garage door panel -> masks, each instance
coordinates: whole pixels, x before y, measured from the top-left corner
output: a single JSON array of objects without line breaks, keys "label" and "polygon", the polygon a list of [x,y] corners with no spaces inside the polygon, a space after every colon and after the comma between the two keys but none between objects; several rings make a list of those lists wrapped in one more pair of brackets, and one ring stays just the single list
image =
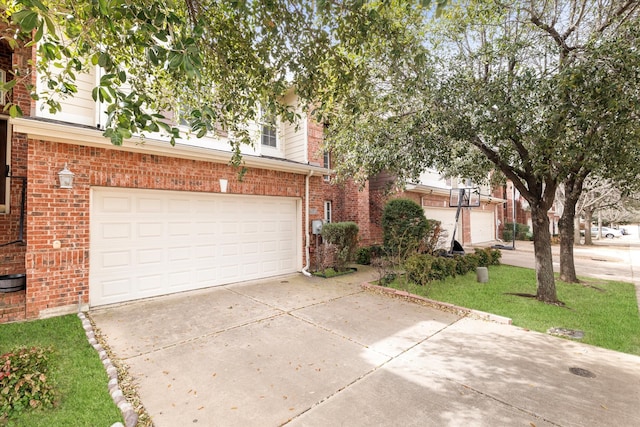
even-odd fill
[{"label": "garage door panel", "polygon": [[131,201],[130,197],[122,197],[111,196],[100,199],[99,203],[100,211],[104,213],[114,213],[131,212]]},{"label": "garage door panel", "polygon": [[492,241],[495,237],[494,218],[494,213],[491,211],[472,210],[470,218],[471,228],[471,239],[473,244]]},{"label": "garage door panel", "polygon": [[100,234],[104,240],[111,239],[109,240],[122,239],[131,239],[131,227],[129,223],[103,223],[100,228]]},{"label": "garage door panel", "polygon": [[149,213],[156,214],[164,212],[164,204],[162,199],[156,198],[141,197],[137,199],[138,203],[137,213]]},{"label": "garage door panel", "polygon": [[299,202],[294,199],[266,197],[112,188],[94,188],[92,195],[91,230],[90,303],[96,306],[169,293],[294,272],[301,267]]},{"label": "garage door panel", "polygon": [[168,254],[168,261],[174,263],[180,261],[188,261],[191,257],[191,250],[187,245],[182,247],[169,247],[167,252]]},{"label": "garage door panel", "polygon": [[106,298],[122,297],[130,294],[132,286],[131,287],[132,281],[129,279],[119,279],[117,280],[105,280],[101,289],[101,295]]},{"label": "garage door panel", "polygon": [[[138,285],[138,289],[142,292],[146,292],[158,290],[162,287],[161,285],[164,280],[163,275],[157,274],[151,274],[147,275],[143,275],[139,276],[137,281]],[[151,292],[151,294],[155,294],[155,292]]]}]

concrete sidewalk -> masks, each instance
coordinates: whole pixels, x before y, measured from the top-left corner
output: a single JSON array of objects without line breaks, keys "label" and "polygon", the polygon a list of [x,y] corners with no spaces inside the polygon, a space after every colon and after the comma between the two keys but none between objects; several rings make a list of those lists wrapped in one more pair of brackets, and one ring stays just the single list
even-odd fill
[{"label": "concrete sidewalk", "polygon": [[90,314],[117,356],[125,361],[139,386],[139,395],[157,427],[186,425],[219,426],[276,426],[286,424],[304,426],[496,426],[500,425],[545,426],[640,426],[640,357],[614,352],[510,326],[472,319],[364,290],[359,285],[375,276],[371,269],[359,268],[358,273],[330,280],[293,275],[265,281],[235,284],[94,310]]}]

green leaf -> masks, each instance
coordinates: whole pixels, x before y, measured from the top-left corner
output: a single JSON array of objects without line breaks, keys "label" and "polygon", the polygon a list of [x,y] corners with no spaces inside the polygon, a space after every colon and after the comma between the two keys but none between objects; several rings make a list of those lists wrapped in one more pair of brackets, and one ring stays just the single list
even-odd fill
[{"label": "green leaf", "polygon": [[38,25],[39,21],[38,15],[36,12],[29,10],[22,10],[11,15],[13,21],[17,23],[21,28],[24,32],[30,32]]},{"label": "green leaf", "polygon": [[16,104],[11,104],[9,108],[9,113],[12,118],[21,117],[23,116],[23,113],[20,107]]},{"label": "green leaf", "polygon": [[35,42],[39,42],[42,39],[44,31],[44,26],[40,25],[38,28],[35,35],[34,36],[34,40]]}]

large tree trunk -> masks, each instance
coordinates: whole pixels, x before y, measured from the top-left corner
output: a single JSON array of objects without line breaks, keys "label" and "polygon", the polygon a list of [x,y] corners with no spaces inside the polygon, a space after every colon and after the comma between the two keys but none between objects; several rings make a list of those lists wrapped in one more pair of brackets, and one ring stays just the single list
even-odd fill
[{"label": "large tree trunk", "polygon": [[582,191],[582,185],[584,178],[574,175],[564,182],[565,192],[564,209],[558,224],[559,228],[560,244],[560,279],[566,282],[573,283],[579,283],[575,270],[574,255],[575,232],[574,223],[576,207],[579,198]]},{"label": "large tree trunk", "polygon": [[557,298],[553,268],[553,263],[551,245],[551,234],[549,228],[550,223],[547,210],[535,205],[531,205],[531,210],[533,226],[534,249],[535,257],[535,266],[537,282],[537,289],[536,298],[541,301],[549,303],[554,303],[558,302]]}]

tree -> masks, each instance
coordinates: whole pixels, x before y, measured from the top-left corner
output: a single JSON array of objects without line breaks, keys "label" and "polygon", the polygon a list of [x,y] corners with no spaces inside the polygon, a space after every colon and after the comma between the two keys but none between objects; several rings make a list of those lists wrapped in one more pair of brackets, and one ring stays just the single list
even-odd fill
[{"label": "tree", "polygon": [[[469,1],[450,6],[424,36],[432,53],[427,59],[417,56],[400,67],[379,74],[389,76],[376,94],[351,94],[351,99],[368,100],[357,114],[345,114],[351,101],[346,99],[331,121],[329,143],[345,174],[357,172],[364,176],[386,169],[399,176],[414,177],[424,168],[435,166],[456,175],[483,178],[491,167],[510,179],[531,207],[537,279],[537,299],[552,303],[557,302],[552,263],[548,211],[554,201],[556,189],[562,182],[573,198],[581,193],[583,180],[593,171],[610,168],[627,182],[638,173],[638,98],[640,85],[638,67],[638,3],[633,1],[613,1],[606,4],[589,1]],[[566,219],[562,224],[563,251],[572,262],[573,200],[568,198],[565,209]],[[604,157],[611,153],[625,153],[610,162]],[[402,79],[392,79],[400,73],[407,73]],[[622,158],[626,168],[618,168]],[[430,65],[421,69],[419,63]]]},{"label": "tree", "polygon": [[[592,245],[592,239],[590,231],[593,220],[593,216],[595,212],[603,213],[598,215],[599,219],[604,219],[608,224],[614,223],[633,218],[634,205],[637,200],[630,196],[626,191],[622,191],[610,180],[592,176],[586,180],[584,189],[576,205],[576,214],[584,216],[585,228],[585,245]],[[598,221],[600,227],[602,221]]]},{"label": "tree", "polygon": [[[334,1],[298,1],[288,0],[239,2],[234,0],[137,1],[111,0],[17,0],[3,3],[2,19],[6,26],[1,38],[12,46],[37,43],[38,56],[37,73],[44,78],[39,87],[49,88],[45,93],[36,94],[53,113],[60,109],[59,98],[76,94],[76,77],[95,66],[102,68],[102,78],[92,94],[95,100],[105,103],[108,117],[104,132],[116,146],[136,133],[151,133],[161,131],[169,135],[172,143],[183,135],[176,123],[188,122],[192,136],[200,137],[217,130],[230,131],[235,164],[240,164],[240,145],[251,143],[246,123],[254,122],[264,113],[292,122],[297,120],[296,111],[278,101],[292,88],[297,88],[304,106],[316,101],[327,104],[332,101],[322,92],[325,87],[343,91],[357,82],[364,69],[358,61],[358,52],[367,51],[401,50],[413,25],[406,17],[419,14],[430,2],[426,0],[378,2],[352,0]],[[30,69],[15,70],[16,78],[1,88],[8,91],[17,83],[31,84]],[[4,108],[14,116],[21,114],[18,105],[10,103]]]}]

